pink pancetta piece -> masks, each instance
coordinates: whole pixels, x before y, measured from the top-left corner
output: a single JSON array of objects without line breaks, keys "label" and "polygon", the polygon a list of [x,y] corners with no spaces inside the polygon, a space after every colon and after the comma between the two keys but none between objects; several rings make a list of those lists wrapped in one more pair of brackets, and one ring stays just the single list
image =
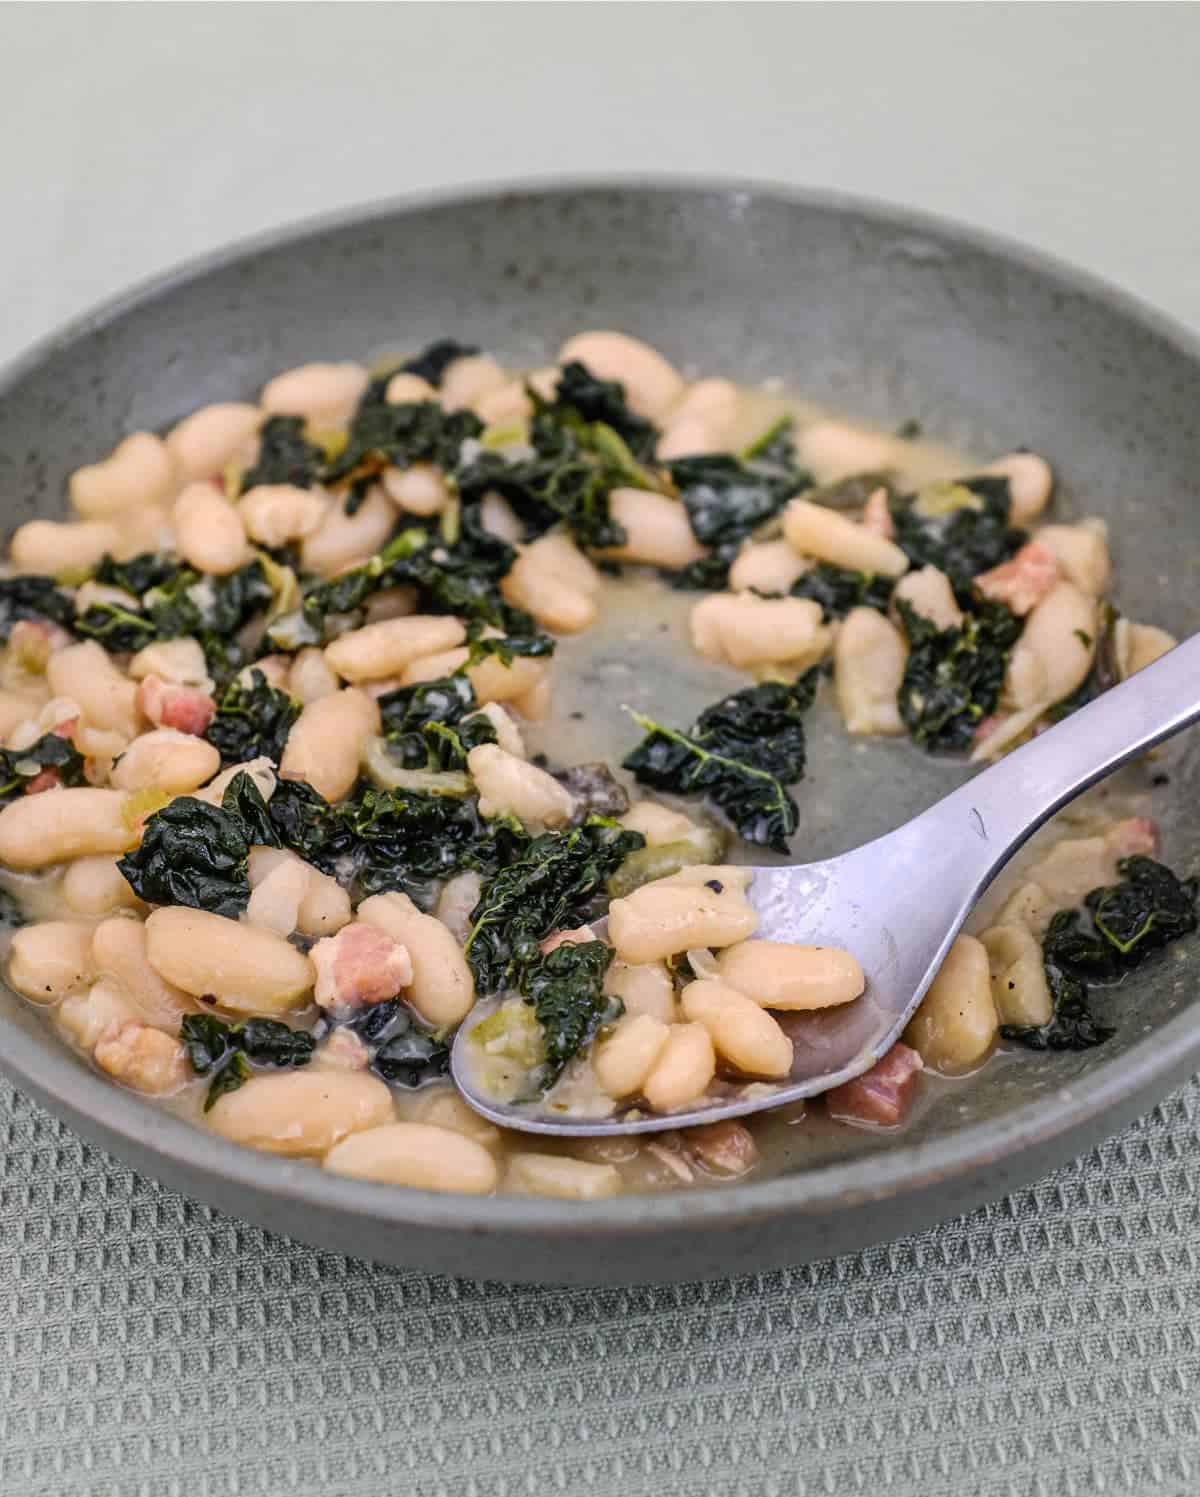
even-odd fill
[{"label": "pink pancetta piece", "polygon": [[923,1061],[915,1049],[899,1041],[866,1073],[826,1093],[827,1107],[831,1116],[844,1120],[871,1123],[880,1126],[895,1126],[902,1121],[912,1100]]},{"label": "pink pancetta piece", "polygon": [[29,795],[41,793],[58,787],[61,783],[61,776],[56,768],[50,767],[42,770],[36,775],[29,779],[24,788],[24,794]]},{"label": "pink pancetta piece", "polygon": [[1138,855],[1153,857],[1159,852],[1160,838],[1158,824],[1150,818],[1130,817],[1116,823],[1105,833],[1105,840],[1109,848],[1118,859]]},{"label": "pink pancetta piece", "polygon": [[1008,561],[975,577],[974,584],[988,599],[1005,604],[1015,615],[1024,616],[1052,590],[1060,576],[1060,568],[1054,553],[1040,542],[1032,541],[1022,546]]},{"label": "pink pancetta piece", "polygon": [[333,936],[318,941],[309,952],[316,970],[315,999],[322,1008],[365,1007],[394,997],[412,981],[412,964],[406,948],[374,925],[353,921]]},{"label": "pink pancetta piece", "polygon": [[862,518],[862,527],[890,540],[895,540],[895,528],[888,502],[888,493],[886,487],[880,486],[871,493],[867,500]]},{"label": "pink pancetta piece", "polygon": [[137,700],[140,710],[155,726],[170,728],[199,737],[206,731],[216,712],[216,704],[212,697],[199,688],[168,682],[155,675],[149,675],[140,684]]}]

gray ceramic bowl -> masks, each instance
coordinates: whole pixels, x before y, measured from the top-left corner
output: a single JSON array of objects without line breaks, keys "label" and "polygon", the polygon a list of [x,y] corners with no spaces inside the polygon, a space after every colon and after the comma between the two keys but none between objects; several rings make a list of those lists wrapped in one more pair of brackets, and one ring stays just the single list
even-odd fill
[{"label": "gray ceramic bowl", "polygon": [[[572,330],[609,325],[638,333],[684,364],[752,381],[778,374],[816,398],[888,427],[915,416],[931,434],[997,453],[1025,443],[1057,461],[1068,514],[1079,496],[1113,523],[1123,605],[1183,635],[1197,626],[1193,583],[1200,547],[1200,348],[1186,334],[1112,290],[1025,251],[907,213],[841,199],[744,185],[682,184],[520,189],[383,206],[282,232],[192,265],[94,313],[31,352],[0,379],[0,485],[9,524],[62,511],[65,474],[108,449],[129,428],[162,428],[201,403],[250,395],[275,371],[312,358],[347,357],[459,333],[516,363],[537,364]],[[1101,1050],[989,1068],[976,1084],[945,1093],[899,1136],[792,1129],[781,1174],[733,1187],[584,1205],[541,1200],[455,1198],[358,1183],[230,1145],[171,1118],[87,1070],[12,993],[0,992],[0,1064],[15,1082],[87,1136],[153,1176],[236,1215],[344,1253],[477,1277],[584,1282],[702,1277],[825,1256],[897,1235],[996,1197],[1088,1147],[1155,1101],[1200,1065],[1200,1007],[1193,1006],[1186,944],[1123,994],[1119,1035]],[[948,787],[945,772],[881,745],[850,761],[823,788],[841,808],[808,843],[810,858],[842,850],[894,825]],[[1180,745],[1158,803],[1170,860],[1190,867],[1196,848],[1195,761]]]}]

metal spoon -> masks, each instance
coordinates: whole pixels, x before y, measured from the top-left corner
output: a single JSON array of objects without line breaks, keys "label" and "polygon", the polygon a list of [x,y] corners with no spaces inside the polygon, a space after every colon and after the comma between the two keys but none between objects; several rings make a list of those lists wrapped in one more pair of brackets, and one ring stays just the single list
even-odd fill
[{"label": "metal spoon", "polygon": [[761,917],[756,937],[842,947],[857,956],[868,979],[864,996],[839,1008],[782,1016],[796,1049],[790,1080],[670,1115],[591,1119],[555,1113],[540,1103],[504,1105],[491,1100],[474,1085],[469,1040],[472,1029],[493,1005],[479,1004],[459,1030],[452,1052],[452,1075],[466,1101],[490,1120],[516,1130],[546,1135],[593,1136],[651,1132],[745,1116],[822,1093],[867,1071],[898,1039],[980,894],[1032,833],[1065,804],[1127,761],[1200,719],[1200,635],[1193,636],[1138,674],[1017,749],[899,829],[838,858],[806,865],[756,868],[748,896]]}]

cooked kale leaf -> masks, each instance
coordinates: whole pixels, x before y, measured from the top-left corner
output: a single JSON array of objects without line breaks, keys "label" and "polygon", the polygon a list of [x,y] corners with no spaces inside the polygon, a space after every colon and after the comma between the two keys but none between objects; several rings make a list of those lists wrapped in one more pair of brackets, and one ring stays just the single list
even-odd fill
[{"label": "cooked kale leaf", "polygon": [[256,668],[251,671],[249,686],[232,679],[219,699],[216,713],[204,736],[217,748],[225,764],[241,763],[264,755],[276,762],[280,761],[288,734],[300,711],[300,706],[288,693],[270,685],[264,673]]},{"label": "cooked kale leaf", "polygon": [[790,588],[791,596],[812,599],[820,603],[826,620],[843,617],[855,607],[865,606],[886,612],[896,579],[878,574],[850,570],[826,563],[819,563],[803,574]]},{"label": "cooked kale leaf", "polygon": [[397,998],[370,1006],[344,1026],[355,1032],[367,1047],[370,1055],[370,1067],[387,1082],[409,1088],[417,1088],[448,1073],[450,1058],[449,1044],[444,1034],[428,1030],[419,1024],[403,1000]]},{"label": "cooked kale leaf", "polygon": [[98,601],[92,603],[73,623],[74,631],[81,636],[96,640],[111,652],[120,653],[137,652],[158,638],[158,631],[153,620],[114,601]]},{"label": "cooked kale leaf", "polygon": [[47,619],[69,629],[73,626],[75,614],[73,602],[69,594],[59,589],[52,578],[33,575],[23,575],[0,579],[0,639],[7,640],[16,621],[32,619]]},{"label": "cooked kale leaf", "polygon": [[744,839],[784,853],[798,823],[798,808],[785,787],[803,778],[806,752],[802,715],[812,704],[818,674],[814,668],[792,685],[770,682],[743,689],[707,708],[688,732],[671,729],[637,713],[631,714],[648,735],[623,761],[641,783],[674,793],[706,795],[730,820]]},{"label": "cooked kale leaf", "polygon": [[935,566],[947,574],[961,603],[969,597],[974,576],[1008,560],[1025,541],[1025,532],[1009,526],[1010,501],[1008,478],[983,476],[930,485],[917,493],[894,498],[890,504],[897,541],[914,567]]},{"label": "cooked kale leaf", "polygon": [[259,432],[259,452],[256,462],[241,475],[240,492],[244,493],[259,485],[286,484],[308,489],[318,482],[325,459],[324,450],[304,437],[305,422],[303,417],[291,415],[272,415],[264,422]]},{"label": "cooked kale leaf", "polygon": [[603,993],[605,974],[613,955],[612,948],[600,940],[582,943],[566,943],[531,963],[523,973],[520,990],[541,1026],[544,1060],[539,1070],[539,1090],[546,1091],[558,1081],[569,1062],[590,1045],[603,1025],[615,1022],[623,1012],[621,1000]]},{"label": "cooked kale leaf", "polygon": [[120,858],[118,867],[138,897],[149,903],[184,905],[235,919],[246,909],[250,893],[246,870],[249,846],[241,819],[192,796],[179,796],[148,818],[140,847]]},{"label": "cooked kale leaf", "polygon": [[33,779],[48,771],[52,772],[58,785],[74,788],[85,783],[84,760],[70,739],[50,732],[25,749],[0,751],[0,805],[22,796]]},{"label": "cooked kale leaf", "polygon": [[579,422],[590,424],[599,423],[617,434],[636,460],[645,462],[653,459],[659,431],[652,423],[632,410],[628,403],[624,386],[620,382],[604,380],[596,376],[581,361],[572,361],[563,366],[549,411],[553,416],[570,424],[572,416]]},{"label": "cooked kale leaf", "polygon": [[284,840],[278,835],[267,805],[250,774],[237,773],[225,791],[221,808],[193,796],[179,796],[148,818],[140,847],[119,859],[118,867],[139,897],[152,904],[181,904],[237,919],[249,901],[247,858],[252,845],[280,845]]},{"label": "cooked kale leaf", "polygon": [[351,835],[350,864],[361,895],[394,890],[403,891],[424,907],[430,905],[436,884],[467,868],[490,875],[524,846],[527,839],[517,823],[502,819],[487,821],[479,816],[477,800],[409,791],[368,788],[335,809],[335,817]]},{"label": "cooked kale leaf", "polygon": [[1133,856],[1119,861],[1120,884],[1091,891],[1084,900],[1098,934],[1114,948],[1125,965],[1134,964],[1144,954],[1195,930],[1197,924],[1196,905],[1198,883],[1196,879],[1180,880],[1164,865],[1146,856]]},{"label": "cooked kale leaf", "polygon": [[181,564],[178,558],[168,551],[138,553],[134,558],[119,562],[107,554],[95,569],[94,580],[100,583],[121,588],[139,598],[148,591],[171,581],[179,571]]},{"label": "cooked kale leaf", "polygon": [[305,1066],[312,1058],[315,1048],[314,1036],[304,1031],[294,1030],[282,1022],[255,1017],[234,1025],[208,1014],[185,1015],[180,1026],[180,1035],[193,1071],[200,1076],[214,1074],[203,1109],[207,1112],[221,1096],[240,1087],[253,1074],[247,1061],[279,1067]]},{"label": "cooked kale leaf", "polygon": [[351,424],[344,450],[324,467],[322,478],[328,482],[374,475],[389,466],[406,468],[417,462],[428,462],[450,472],[457,468],[462,442],[477,437],[483,429],[481,421],[469,410],[447,412],[436,400],[410,403],[361,405]]},{"label": "cooked kale leaf", "polygon": [[1101,1044],[1116,1031],[1097,1022],[1091,1010],[1088,983],[1114,983],[1139,964],[1147,953],[1197,929],[1196,905],[1200,880],[1180,880],[1170,869],[1146,856],[1134,856],[1118,862],[1119,884],[1093,890],[1085,897],[1084,908],[1056,912],[1043,939],[1044,968],[1053,1003],[1052,1019],[1045,1026],[1002,1026],[1001,1035],[1034,1050],[1081,1050]]},{"label": "cooked kale leaf", "polygon": [[439,386],[449,365],[460,358],[478,354],[478,346],[461,344],[452,339],[442,339],[431,343],[419,354],[400,366],[402,371],[422,378],[435,387]]},{"label": "cooked kale leaf", "polygon": [[668,465],[672,481],[687,511],[691,528],[698,541],[712,550],[711,556],[668,575],[668,580],[676,587],[716,589],[726,586],[728,570],[741,545],[761,524],[777,515],[789,501],[810,483],[810,475],[790,464],[793,452],[789,443],[779,437],[750,462],[722,453],[682,458]]},{"label": "cooked kale leaf", "polygon": [[606,880],[627,855],[644,845],[643,837],[597,817],[574,829],[544,833],[527,844],[521,855],[493,874],[484,887],[479,901],[471,913],[466,950],[480,994],[494,993],[517,985],[523,972],[540,958],[540,942],[557,929],[577,926],[598,915],[603,905]]},{"label": "cooked kale leaf", "polygon": [[965,613],[962,624],[941,630],[904,600],[898,601],[898,611],[911,647],[898,696],[899,713],[915,742],[930,751],[962,751],[969,747],[979,723],[995,709],[1004,680],[1009,654],[1021,631],[1021,621],[1002,605],[973,598],[975,611]]},{"label": "cooked kale leaf", "polygon": [[[620,438],[608,427],[565,426],[544,402],[537,402],[529,438],[533,454],[510,458],[496,451],[484,451],[457,474],[457,482],[464,504],[478,504],[489,491],[495,491],[508,501],[529,535],[539,535],[561,521],[581,546],[601,548],[623,544],[625,531],[610,518],[609,497],[613,487],[644,479]],[[631,466],[639,473],[634,481]]]},{"label": "cooked kale leaf", "polygon": [[496,731],[488,717],[477,710],[475,694],[465,673],[397,689],[379,699],[383,727],[392,754],[404,767],[437,770],[463,770],[470,748],[496,741]]}]

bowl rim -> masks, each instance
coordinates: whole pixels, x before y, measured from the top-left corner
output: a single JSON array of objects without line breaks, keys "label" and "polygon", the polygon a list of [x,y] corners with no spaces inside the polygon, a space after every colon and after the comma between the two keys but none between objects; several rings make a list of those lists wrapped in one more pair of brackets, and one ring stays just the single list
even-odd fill
[{"label": "bowl rim", "polygon": [[[220,1183],[247,1188],[261,1197],[393,1226],[526,1235],[647,1235],[673,1227],[741,1227],[786,1214],[827,1214],[906,1196],[958,1179],[1075,1132],[1154,1087],[1164,1076],[1200,1064],[1200,1004],[1177,1014],[1090,1073],[1010,1112],[918,1143],[904,1144],[859,1158],[689,1192],[629,1194],[590,1203],[525,1196],[468,1197],[360,1181],[323,1172],[314,1162],[292,1160],[232,1143],[168,1113],[92,1070],[74,1053],[0,1016],[0,1070],[57,1114],[93,1123],[119,1155],[123,1143],[143,1158],[217,1177]],[[305,239],[433,209],[478,206],[511,198],[630,194],[766,200],[866,219],[890,231],[944,241],[1029,269],[1067,293],[1102,303],[1200,365],[1200,339],[1184,325],[1101,277],[994,232],[876,198],[761,180],[690,174],[641,173],[522,179],[434,189],[375,200],[308,216],[197,255],[105,300],[54,330],[0,368],[0,400],[43,360],[144,305],[240,261]]]}]

